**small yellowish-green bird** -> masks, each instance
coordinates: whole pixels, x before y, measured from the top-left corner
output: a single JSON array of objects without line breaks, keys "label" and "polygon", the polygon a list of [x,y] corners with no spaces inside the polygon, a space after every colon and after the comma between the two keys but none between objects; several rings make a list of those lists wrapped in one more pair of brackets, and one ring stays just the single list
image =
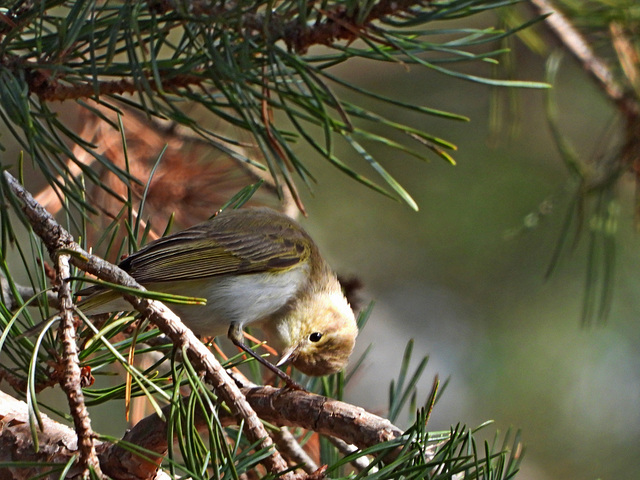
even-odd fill
[{"label": "small yellowish-green bird", "polygon": [[[242,328],[248,324],[257,323],[282,352],[278,366],[290,361],[301,372],[316,376],[337,372],[345,366],[354,346],[358,331],[353,312],[335,275],[320,254],[316,244],[297,222],[285,215],[268,208],[249,208],[223,211],[209,220],[180,232],[156,240],[124,259],[119,266],[147,289],[160,292],[207,299],[206,305],[168,305],[194,333],[205,336],[216,336],[226,333],[233,342],[255,356],[243,343]],[[115,292],[92,286],[79,293],[91,295],[78,305],[88,315],[130,310],[130,305]]]}]

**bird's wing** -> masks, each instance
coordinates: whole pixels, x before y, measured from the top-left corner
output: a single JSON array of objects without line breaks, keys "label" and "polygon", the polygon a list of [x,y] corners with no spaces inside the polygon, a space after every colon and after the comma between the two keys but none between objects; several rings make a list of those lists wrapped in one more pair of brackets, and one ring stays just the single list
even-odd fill
[{"label": "bird's wing", "polygon": [[313,247],[312,241],[297,224],[279,216],[275,218],[251,218],[251,225],[246,224],[247,216],[225,215],[211,220],[170,236],[159,239],[123,260],[120,266],[142,284],[169,281],[192,280],[226,274],[239,274],[286,270],[307,260]]}]

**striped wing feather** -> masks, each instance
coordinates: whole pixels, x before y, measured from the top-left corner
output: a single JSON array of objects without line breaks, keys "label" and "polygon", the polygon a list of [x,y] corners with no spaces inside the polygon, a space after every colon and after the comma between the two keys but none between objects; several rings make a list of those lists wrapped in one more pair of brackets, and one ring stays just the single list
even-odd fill
[{"label": "striped wing feather", "polygon": [[142,284],[167,281],[192,280],[227,274],[241,274],[285,270],[307,260],[313,247],[312,241],[298,225],[286,216],[267,209],[255,209],[248,212],[240,210],[221,214],[208,221],[172,235],[157,240],[123,260],[120,266]]}]

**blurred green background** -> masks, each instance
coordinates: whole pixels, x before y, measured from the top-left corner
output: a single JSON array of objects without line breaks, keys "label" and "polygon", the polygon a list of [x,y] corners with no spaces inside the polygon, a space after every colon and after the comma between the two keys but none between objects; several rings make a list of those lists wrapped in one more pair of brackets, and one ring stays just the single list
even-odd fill
[{"label": "blurred green background", "polygon": [[[560,235],[566,212],[576,193],[549,132],[544,112],[544,91],[522,90],[517,93],[520,115],[506,120],[498,136],[489,128],[491,88],[443,77],[420,68],[349,63],[340,73],[368,88],[423,105],[445,109],[471,117],[471,124],[415,116],[389,110],[384,113],[445,137],[458,145],[455,168],[436,158],[429,164],[379,148],[377,157],[400,181],[421,206],[418,214],[360,186],[320,160],[310,159],[319,186],[304,200],[310,214],[305,224],[340,273],[357,275],[366,285],[364,298],[377,302],[371,319],[359,338],[358,351],[374,345],[361,375],[351,383],[347,399],[374,411],[385,411],[389,381],[397,375],[406,341],[415,338],[414,365],[424,355],[431,357],[418,391],[426,398],[435,374],[451,380],[429,423],[432,430],[443,429],[462,421],[472,427],[492,418],[503,433],[510,426],[522,429],[527,450],[520,479],[580,478],[635,478],[640,468],[640,350],[640,333],[637,271],[640,243],[633,224],[634,181],[630,176],[618,186],[619,217],[613,307],[607,324],[583,328],[580,319],[585,292],[587,228],[574,248],[566,249],[553,276],[544,278]],[[555,88],[562,129],[584,158],[594,158],[615,143],[614,112],[576,63],[565,57]],[[544,80],[544,59],[516,48],[518,79]],[[513,126],[518,134],[508,137]],[[546,215],[535,215],[542,207]]]}]

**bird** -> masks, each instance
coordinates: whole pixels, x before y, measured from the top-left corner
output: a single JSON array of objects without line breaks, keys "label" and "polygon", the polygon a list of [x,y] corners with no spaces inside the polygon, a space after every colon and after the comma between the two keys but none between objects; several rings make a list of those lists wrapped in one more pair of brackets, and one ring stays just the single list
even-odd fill
[{"label": "bird", "polygon": [[[206,305],[186,304],[168,304],[169,308],[197,335],[211,337],[225,334],[236,345],[260,361],[286,381],[289,386],[297,385],[277,367],[289,363],[304,374],[316,377],[334,373],[344,368],[353,350],[358,332],[355,316],[336,276],[320,253],[318,246],[300,224],[288,216],[267,207],[226,209],[204,222],[154,241],[123,259],[118,266],[148,290],[206,299]],[[131,310],[130,305],[116,292],[101,286],[93,286],[77,292],[84,297],[77,305],[87,315]],[[275,367],[243,344],[243,327],[258,324],[272,343],[281,350],[281,356]]]}]

